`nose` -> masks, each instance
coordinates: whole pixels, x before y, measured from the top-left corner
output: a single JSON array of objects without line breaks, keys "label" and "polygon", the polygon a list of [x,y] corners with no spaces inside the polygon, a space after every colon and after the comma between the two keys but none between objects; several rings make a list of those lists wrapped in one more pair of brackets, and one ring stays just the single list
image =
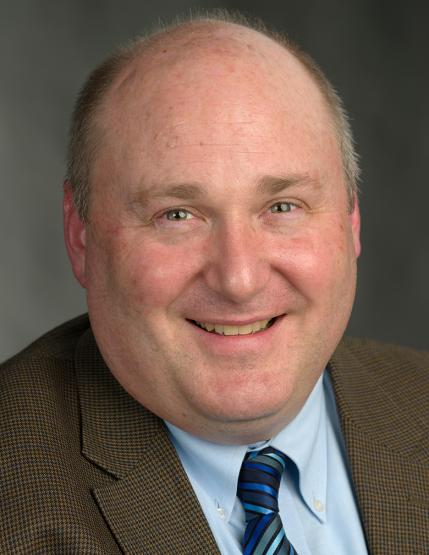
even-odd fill
[{"label": "nose", "polygon": [[226,300],[236,303],[246,303],[256,296],[267,287],[270,275],[270,268],[268,260],[268,252],[261,235],[245,222],[230,222],[221,226],[213,233],[207,253],[208,262],[206,266],[205,278],[208,287],[220,295]]}]

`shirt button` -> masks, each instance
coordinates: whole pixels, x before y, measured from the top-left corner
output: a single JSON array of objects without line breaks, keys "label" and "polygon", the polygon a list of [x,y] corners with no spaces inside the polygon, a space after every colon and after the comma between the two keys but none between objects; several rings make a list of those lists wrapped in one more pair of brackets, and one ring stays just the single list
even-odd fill
[{"label": "shirt button", "polygon": [[216,510],[218,513],[219,517],[223,520],[224,520],[226,515],[224,510],[221,506],[219,502],[216,499],[215,502]]},{"label": "shirt button", "polygon": [[325,508],[323,503],[319,500],[318,499],[314,499],[313,501],[313,505],[314,509],[318,512],[323,512]]},{"label": "shirt button", "polygon": [[225,512],[223,508],[221,507],[217,507],[217,511],[219,515],[222,520],[225,519]]}]

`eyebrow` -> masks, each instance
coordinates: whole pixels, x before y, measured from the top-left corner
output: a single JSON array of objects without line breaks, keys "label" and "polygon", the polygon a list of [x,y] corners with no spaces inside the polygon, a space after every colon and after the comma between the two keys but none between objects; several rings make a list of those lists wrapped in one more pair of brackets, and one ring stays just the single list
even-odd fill
[{"label": "eyebrow", "polygon": [[[146,204],[150,199],[173,198],[189,201],[200,199],[206,195],[206,187],[196,183],[180,183],[176,184],[161,185],[155,184],[144,190],[141,190],[133,194],[130,203],[131,205],[138,204]],[[257,182],[256,189],[257,193],[261,195],[274,195],[282,192],[293,185],[308,185],[318,186],[318,182],[306,174],[293,174],[289,176],[264,176]]]},{"label": "eyebrow", "polygon": [[144,190],[140,190],[132,195],[130,203],[131,205],[138,204],[146,204],[150,199],[171,198],[176,198],[180,200],[196,200],[204,195],[204,191],[203,187],[197,184],[189,183],[182,183],[178,184],[169,184],[164,186],[158,185],[153,185]]},{"label": "eyebrow", "polygon": [[258,193],[266,195],[274,195],[280,193],[289,188],[295,185],[310,186],[317,188],[320,186],[319,182],[307,174],[292,174],[288,176],[265,176],[259,180],[257,187]]}]

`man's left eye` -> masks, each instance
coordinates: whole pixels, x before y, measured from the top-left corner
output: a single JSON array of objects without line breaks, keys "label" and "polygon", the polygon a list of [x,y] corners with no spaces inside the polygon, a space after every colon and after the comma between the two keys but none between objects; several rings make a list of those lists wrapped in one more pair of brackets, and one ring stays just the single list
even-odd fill
[{"label": "man's left eye", "polygon": [[187,210],[183,209],[174,209],[166,212],[165,215],[166,218],[171,221],[183,221],[191,219],[193,217],[191,213]]},{"label": "man's left eye", "polygon": [[273,213],[285,213],[290,212],[298,207],[294,204],[289,202],[279,202],[270,207],[270,211]]}]

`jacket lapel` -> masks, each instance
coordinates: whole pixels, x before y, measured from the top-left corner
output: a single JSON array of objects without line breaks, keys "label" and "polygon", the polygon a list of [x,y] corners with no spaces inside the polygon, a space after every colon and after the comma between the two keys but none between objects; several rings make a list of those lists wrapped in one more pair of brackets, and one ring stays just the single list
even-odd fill
[{"label": "jacket lapel", "polygon": [[[364,365],[353,349],[343,343],[337,350],[329,366],[347,451],[352,478],[370,553],[374,555],[384,555],[388,553],[427,553],[429,544],[429,504],[427,450],[424,456],[427,439],[424,429],[416,430],[415,411],[410,410],[410,404],[400,398],[401,391],[397,384],[390,383],[393,378],[391,370],[385,361],[385,357],[368,356]],[[410,368],[402,367],[401,372],[413,372]]]},{"label": "jacket lapel", "polygon": [[175,554],[196,553],[219,554],[218,549],[207,522],[162,421],[143,407],[128,394],[113,377],[104,362],[98,350],[91,332],[87,332],[80,340],[76,350],[75,364],[81,409],[82,427],[82,453],[90,461],[117,479],[110,484],[93,490],[93,495],[113,535],[124,553],[140,555],[144,553]]}]

